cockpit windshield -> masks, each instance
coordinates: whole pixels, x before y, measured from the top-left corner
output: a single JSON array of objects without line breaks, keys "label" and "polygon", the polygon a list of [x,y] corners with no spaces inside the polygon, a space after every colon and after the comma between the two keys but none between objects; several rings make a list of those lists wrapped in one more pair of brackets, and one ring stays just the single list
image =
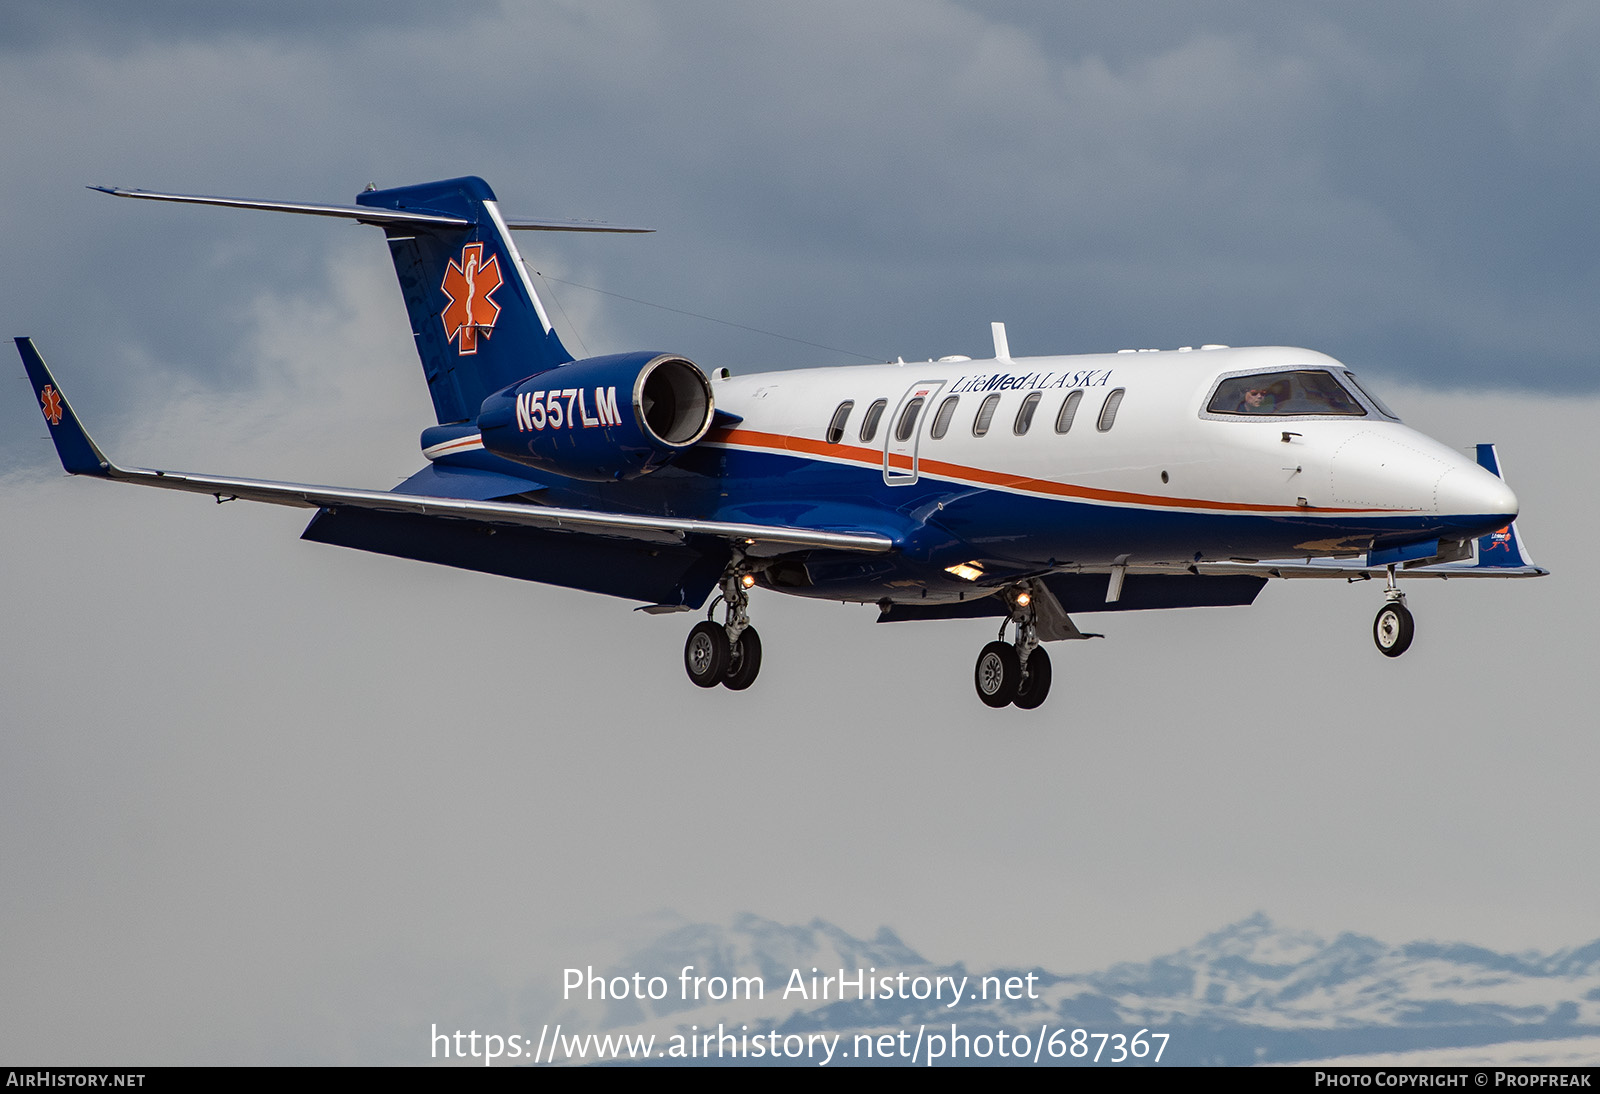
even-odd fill
[{"label": "cockpit windshield", "polygon": [[1305,369],[1232,377],[1222,380],[1206,409],[1212,414],[1263,416],[1294,416],[1315,415],[1366,416],[1367,410],[1329,371]]},{"label": "cockpit windshield", "polygon": [[1399,421],[1399,417],[1380,399],[1376,396],[1370,388],[1358,381],[1354,374],[1347,370],[1343,373],[1345,379],[1370,401],[1383,416]]}]

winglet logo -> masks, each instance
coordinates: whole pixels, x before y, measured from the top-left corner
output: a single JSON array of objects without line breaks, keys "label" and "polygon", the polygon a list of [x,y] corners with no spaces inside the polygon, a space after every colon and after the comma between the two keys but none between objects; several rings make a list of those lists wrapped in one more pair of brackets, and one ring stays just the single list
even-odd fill
[{"label": "winglet logo", "polygon": [[53,426],[59,425],[63,416],[62,404],[59,394],[51,384],[46,384],[42,389],[40,394],[42,407],[45,418]]},{"label": "winglet logo", "polygon": [[497,256],[491,255],[487,262],[483,261],[483,242],[465,244],[459,262],[451,259],[441,287],[451,303],[440,313],[448,340],[458,340],[458,354],[476,354],[478,335],[489,336],[502,309],[490,297],[503,283]]}]

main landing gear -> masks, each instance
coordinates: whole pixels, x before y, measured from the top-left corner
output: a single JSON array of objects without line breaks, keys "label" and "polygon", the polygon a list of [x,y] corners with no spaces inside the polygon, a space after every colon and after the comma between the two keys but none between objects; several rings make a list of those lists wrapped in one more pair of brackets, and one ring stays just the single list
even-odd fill
[{"label": "main landing gear", "polygon": [[[1052,679],[1051,663],[1047,651],[1038,643],[1036,631],[1037,614],[1032,595],[1025,587],[1005,592],[1012,605],[1012,612],[1001,626],[997,640],[985,646],[978,657],[974,675],[975,686],[980,699],[988,706],[998,708],[1013,705],[1023,709],[1035,709],[1048,697]],[[1015,624],[1014,642],[1004,641],[1006,626]]]},{"label": "main landing gear", "polygon": [[[749,621],[747,613],[749,590],[755,583],[754,575],[744,566],[742,559],[736,559],[724,574],[721,593],[709,606],[706,619],[692,629],[686,641],[684,653],[685,668],[689,677],[698,687],[709,688],[721,685],[731,690],[745,690],[753,684],[759,672],[762,653],[760,637]],[[719,602],[724,608],[724,622],[718,623],[713,618]]]},{"label": "main landing gear", "polygon": [[1397,588],[1394,566],[1389,566],[1387,572],[1386,602],[1375,618],[1373,628],[1374,641],[1380,652],[1389,657],[1398,657],[1410,647],[1414,636],[1414,622],[1412,614],[1405,605],[1405,594]]}]

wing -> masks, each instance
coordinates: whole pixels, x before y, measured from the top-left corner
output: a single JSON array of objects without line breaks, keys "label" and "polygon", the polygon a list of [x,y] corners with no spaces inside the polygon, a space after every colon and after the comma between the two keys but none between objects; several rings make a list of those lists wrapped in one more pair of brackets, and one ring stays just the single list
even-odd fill
[{"label": "wing", "polygon": [[[1333,559],[1298,559],[1254,562],[1221,562],[1196,564],[1195,569],[1202,574],[1246,574],[1272,578],[1341,578],[1352,581],[1386,577],[1388,566]],[[1486,553],[1482,545],[1483,540],[1517,542],[1517,534],[1514,523],[1477,541],[1471,550],[1471,560],[1412,566],[1397,565],[1394,570],[1396,578],[1524,578],[1546,576],[1551,571],[1529,564],[1508,566],[1485,560]]]},{"label": "wing", "polygon": [[707,537],[769,552],[812,548],[873,553],[887,552],[896,545],[888,536],[871,533],[835,531],[749,523],[674,518],[551,507],[527,503],[476,500],[122,467],[109,460],[85,431],[30,339],[17,337],[16,343],[49,425],[61,462],[68,472],[158,488],[211,495],[219,501],[244,500],[334,512],[347,509],[554,531],[571,531],[650,543],[683,543],[691,537]]}]

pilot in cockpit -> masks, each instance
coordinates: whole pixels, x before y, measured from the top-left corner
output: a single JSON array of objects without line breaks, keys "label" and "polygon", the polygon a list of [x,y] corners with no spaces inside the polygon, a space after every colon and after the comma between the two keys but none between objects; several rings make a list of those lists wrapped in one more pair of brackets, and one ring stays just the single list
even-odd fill
[{"label": "pilot in cockpit", "polygon": [[1269,393],[1263,388],[1251,388],[1244,392],[1235,410],[1241,413],[1251,413],[1268,412],[1271,408],[1266,402]]},{"label": "pilot in cockpit", "polygon": [[1235,409],[1235,413],[1256,414],[1270,414],[1276,411],[1287,395],[1286,384],[1280,381],[1276,384],[1248,388],[1242,394],[1239,402]]}]

